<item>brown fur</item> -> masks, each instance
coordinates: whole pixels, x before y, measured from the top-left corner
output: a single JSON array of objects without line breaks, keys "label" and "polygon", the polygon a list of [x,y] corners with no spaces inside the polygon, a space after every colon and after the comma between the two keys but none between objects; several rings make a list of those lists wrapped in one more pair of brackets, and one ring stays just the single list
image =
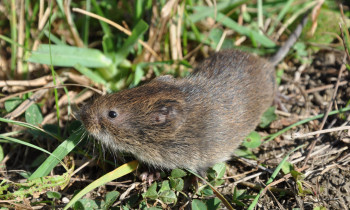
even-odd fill
[{"label": "brown fur", "polygon": [[[199,65],[189,77],[180,79],[174,79],[170,76],[159,77],[144,85],[139,87],[118,92],[113,94],[102,96],[84,106],[79,114],[86,129],[90,134],[113,150],[125,151],[133,154],[140,160],[154,166],[171,169],[179,167],[201,172],[216,163],[230,159],[233,152],[243,140],[257,125],[263,112],[271,105],[275,91],[275,79],[273,67],[266,60],[235,50],[229,50],[216,53]],[[111,119],[108,114],[111,110],[117,112],[118,116]]]}]

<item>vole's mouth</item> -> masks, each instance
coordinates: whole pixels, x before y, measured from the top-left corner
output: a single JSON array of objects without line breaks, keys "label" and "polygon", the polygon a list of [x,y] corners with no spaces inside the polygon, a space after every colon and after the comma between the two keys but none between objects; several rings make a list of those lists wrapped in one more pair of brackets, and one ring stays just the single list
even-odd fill
[{"label": "vole's mouth", "polygon": [[111,136],[111,135],[104,131],[100,131],[102,132],[90,133],[90,135],[94,137],[94,139],[98,141],[107,147],[113,149],[117,149],[116,147],[116,143],[112,137]]}]

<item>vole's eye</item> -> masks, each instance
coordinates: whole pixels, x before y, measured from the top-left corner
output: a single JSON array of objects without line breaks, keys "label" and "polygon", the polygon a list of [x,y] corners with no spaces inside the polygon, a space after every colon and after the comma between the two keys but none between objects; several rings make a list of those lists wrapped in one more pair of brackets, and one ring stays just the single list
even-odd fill
[{"label": "vole's eye", "polygon": [[111,118],[116,118],[118,114],[114,111],[109,111],[108,116]]}]

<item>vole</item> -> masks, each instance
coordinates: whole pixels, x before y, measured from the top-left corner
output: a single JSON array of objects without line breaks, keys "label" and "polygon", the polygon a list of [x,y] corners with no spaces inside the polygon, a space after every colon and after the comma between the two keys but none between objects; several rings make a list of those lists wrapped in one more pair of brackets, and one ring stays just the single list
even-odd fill
[{"label": "vole", "polygon": [[182,168],[188,169],[198,172],[202,172],[216,163],[229,160],[234,151],[248,134],[255,129],[264,111],[271,105],[274,98],[276,87],[274,69],[275,59],[270,61],[236,50],[225,50],[216,53],[199,65],[188,77],[175,79],[170,76],[161,76],[142,86],[99,97],[83,106],[79,114],[81,120],[88,133],[103,144],[113,150],[131,153],[138,159],[153,166],[167,169]]},{"label": "vole", "polygon": [[262,114],[272,103],[274,96],[275,82],[274,69],[270,63],[265,60],[240,51],[230,50],[216,53],[199,65],[189,77],[180,79],[175,79],[170,76],[161,76],[142,86],[99,97],[83,106],[79,115],[86,130],[94,137],[113,150],[130,152],[140,160],[154,166],[168,169],[179,168],[185,168],[195,171],[202,171],[216,163],[228,160],[244,138],[256,127]]}]

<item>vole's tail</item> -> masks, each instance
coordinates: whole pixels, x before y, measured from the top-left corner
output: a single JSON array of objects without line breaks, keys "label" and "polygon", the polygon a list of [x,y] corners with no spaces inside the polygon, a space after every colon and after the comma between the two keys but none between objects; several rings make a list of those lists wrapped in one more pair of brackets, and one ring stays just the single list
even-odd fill
[{"label": "vole's tail", "polygon": [[307,11],[304,15],[303,19],[302,20],[298,25],[296,28],[285,43],[284,44],[269,60],[272,65],[275,66],[283,59],[284,59],[287,54],[292,46],[293,46],[301,34],[302,31],[307,22],[308,18],[308,13],[309,15],[310,11]]}]

